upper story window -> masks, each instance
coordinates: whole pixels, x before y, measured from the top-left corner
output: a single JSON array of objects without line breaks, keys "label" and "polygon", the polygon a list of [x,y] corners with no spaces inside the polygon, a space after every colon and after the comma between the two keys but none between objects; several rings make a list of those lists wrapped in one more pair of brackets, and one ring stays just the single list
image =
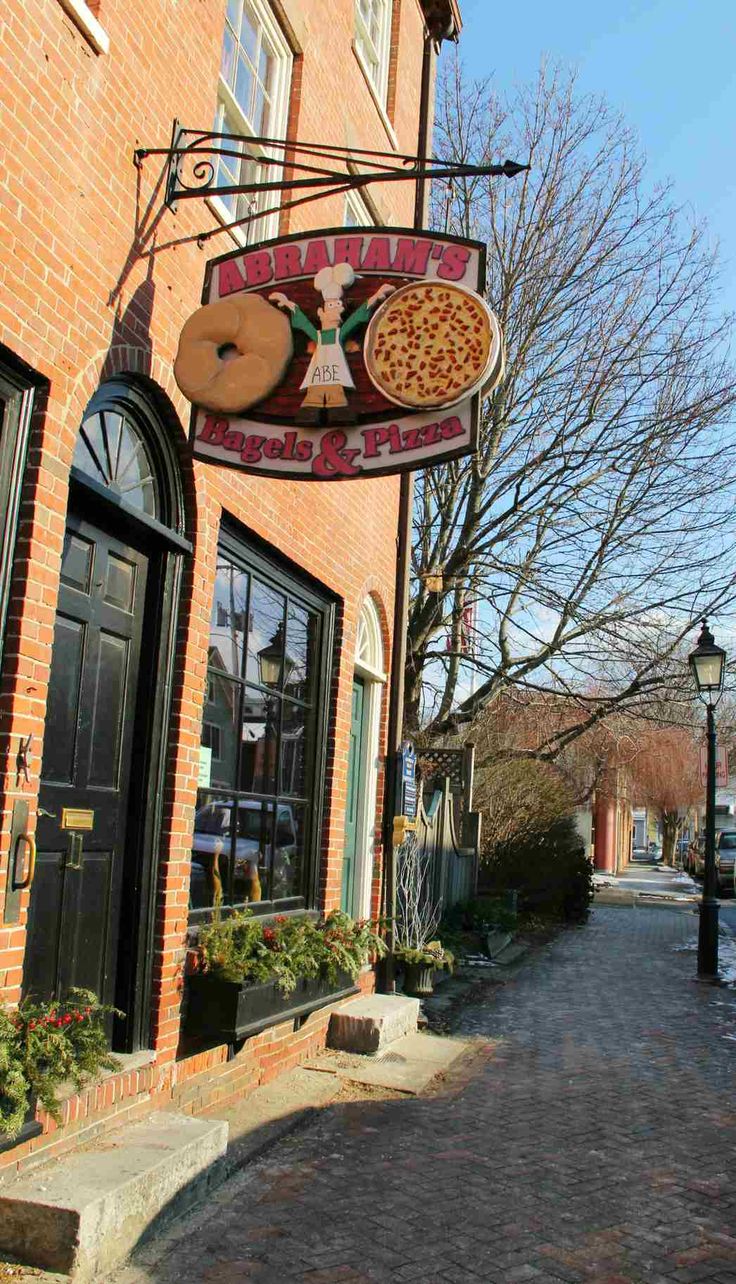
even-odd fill
[{"label": "upper story window", "polygon": [[[218,90],[218,102],[214,128],[218,132],[275,138],[285,138],[288,113],[288,102],[292,63],[292,54],[266,0],[228,0]],[[217,184],[233,184],[266,181],[272,174],[267,162],[268,148],[256,144],[242,147],[239,155],[221,156],[218,161]],[[275,203],[274,193],[255,193],[216,198],[213,203],[219,215],[229,222]],[[238,239],[249,244],[278,234],[278,214],[274,213],[238,230]]]},{"label": "upper story window", "polygon": [[387,101],[389,70],[390,42],[392,11],[392,0],[355,0],[356,23],[355,38],[355,48],[379,102],[385,107]]},{"label": "upper story window", "polygon": [[346,195],[343,223],[347,227],[364,227],[374,225],[375,220],[362,196],[356,191],[349,191]]}]

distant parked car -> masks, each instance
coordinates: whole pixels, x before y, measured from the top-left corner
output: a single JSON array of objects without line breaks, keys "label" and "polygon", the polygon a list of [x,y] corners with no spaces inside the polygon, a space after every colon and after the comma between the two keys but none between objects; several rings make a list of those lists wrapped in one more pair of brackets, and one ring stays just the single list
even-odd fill
[{"label": "distant parked car", "polygon": [[646,847],[638,845],[633,847],[632,856],[634,860],[644,861],[648,859],[648,851]]},{"label": "distant parked car", "polygon": [[704,836],[699,836],[690,843],[685,860],[685,870],[692,877],[702,877],[704,870]]},{"label": "distant parked car", "polygon": [[726,892],[733,893],[734,889],[734,871],[736,864],[736,830],[721,830],[716,836],[716,878],[719,894]]}]

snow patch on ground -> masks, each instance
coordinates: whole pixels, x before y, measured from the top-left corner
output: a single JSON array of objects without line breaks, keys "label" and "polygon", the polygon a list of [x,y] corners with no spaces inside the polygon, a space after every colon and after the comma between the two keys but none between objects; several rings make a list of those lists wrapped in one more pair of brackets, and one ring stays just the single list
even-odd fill
[{"label": "snow patch on ground", "polygon": [[[719,963],[719,975],[723,984],[736,986],[736,939],[719,935],[718,949]],[[697,941],[695,937],[692,941],[672,947],[675,952],[697,952]]]},{"label": "snow patch on ground", "polygon": [[719,972],[724,982],[730,985],[736,985],[736,941],[732,938],[719,938]]}]

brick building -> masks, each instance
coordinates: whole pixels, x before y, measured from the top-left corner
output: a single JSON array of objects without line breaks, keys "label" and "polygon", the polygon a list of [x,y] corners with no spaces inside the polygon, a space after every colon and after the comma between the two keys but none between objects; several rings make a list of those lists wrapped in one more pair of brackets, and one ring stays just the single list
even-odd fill
[{"label": "brick building", "polygon": [[[226,904],[259,899],[263,913],[343,906],[358,916],[378,909],[382,890],[380,832],[400,480],[391,476],[346,486],[251,477],[191,459],[188,409],[171,369],[182,324],[198,305],[207,258],[233,248],[242,232],[223,232],[203,250],[196,236],[245,212],[242,197],[164,207],[161,164],[134,165],[134,149],[167,145],[175,117],[192,127],[414,154],[417,150],[422,70],[429,29],[449,31],[455,4],[437,0],[167,0],[150,7],[139,0],[9,0],[2,27],[5,146],[0,313],[0,601],[2,637],[0,708],[0,1003],[16,1003],[24,990],[44,997],[69,984],[86,984],[123,1010],[112,1044],[124,1057],[122,1072],[66,1101],[62,1129],[43,1117],[43,1133],[0,1153],[7,1167],[72,1146],[78,1134],[172,1103],[193,1111],[244,1093],[323,1042],[329,1009],[266,1028],[233,1057],[226,1045],[203,1049],[181,1035],[181,1004],[188,933],[211,907],[218,879]],[[413,224],[414,185],[394,182],[258,218],[250,242],[321,227]],[[246,157],[221,157],[222,178],[270,173],[255,146]],[[38,854],[32,886],[23,888],[29,870],[27,834],[36,838]],[[277,654],[282,681],[270,686],[264,665]],[[344,861],[346,826],[351,827],[350,862]],[[360,733],[351,762],[358,697]],[[223,840],[232,859],[217,866]]]}]

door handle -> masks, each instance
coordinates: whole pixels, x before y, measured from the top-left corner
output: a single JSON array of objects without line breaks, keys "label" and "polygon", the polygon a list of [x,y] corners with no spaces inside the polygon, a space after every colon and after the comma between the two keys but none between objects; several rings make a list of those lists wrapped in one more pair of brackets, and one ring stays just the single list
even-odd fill
[{"label": "door handle", "polygon": [[82,869],[83,838],[83,834],[76,832],[70,832],[69,837],[69,844],[68,855],[65,864],[66,869],[78,871]]},{"label": "door handle", "polygon": [[35,875],[36,859],[36,844],[35,837],[29,833],[20,834],[16,841],[14,867],[17,868],[18,852],[18,846],[22,841],[28,845],[29,852],[28,867],[24,880],[14,882],[14,886],[16,890],[23,890],[29,888],[33,881]]},{"label": "door handle", "polygon": [[58,818],[56,813],[53,813],[43,808],[38,808],[37,812],[38,818],[50,818],[54,819]]}]

